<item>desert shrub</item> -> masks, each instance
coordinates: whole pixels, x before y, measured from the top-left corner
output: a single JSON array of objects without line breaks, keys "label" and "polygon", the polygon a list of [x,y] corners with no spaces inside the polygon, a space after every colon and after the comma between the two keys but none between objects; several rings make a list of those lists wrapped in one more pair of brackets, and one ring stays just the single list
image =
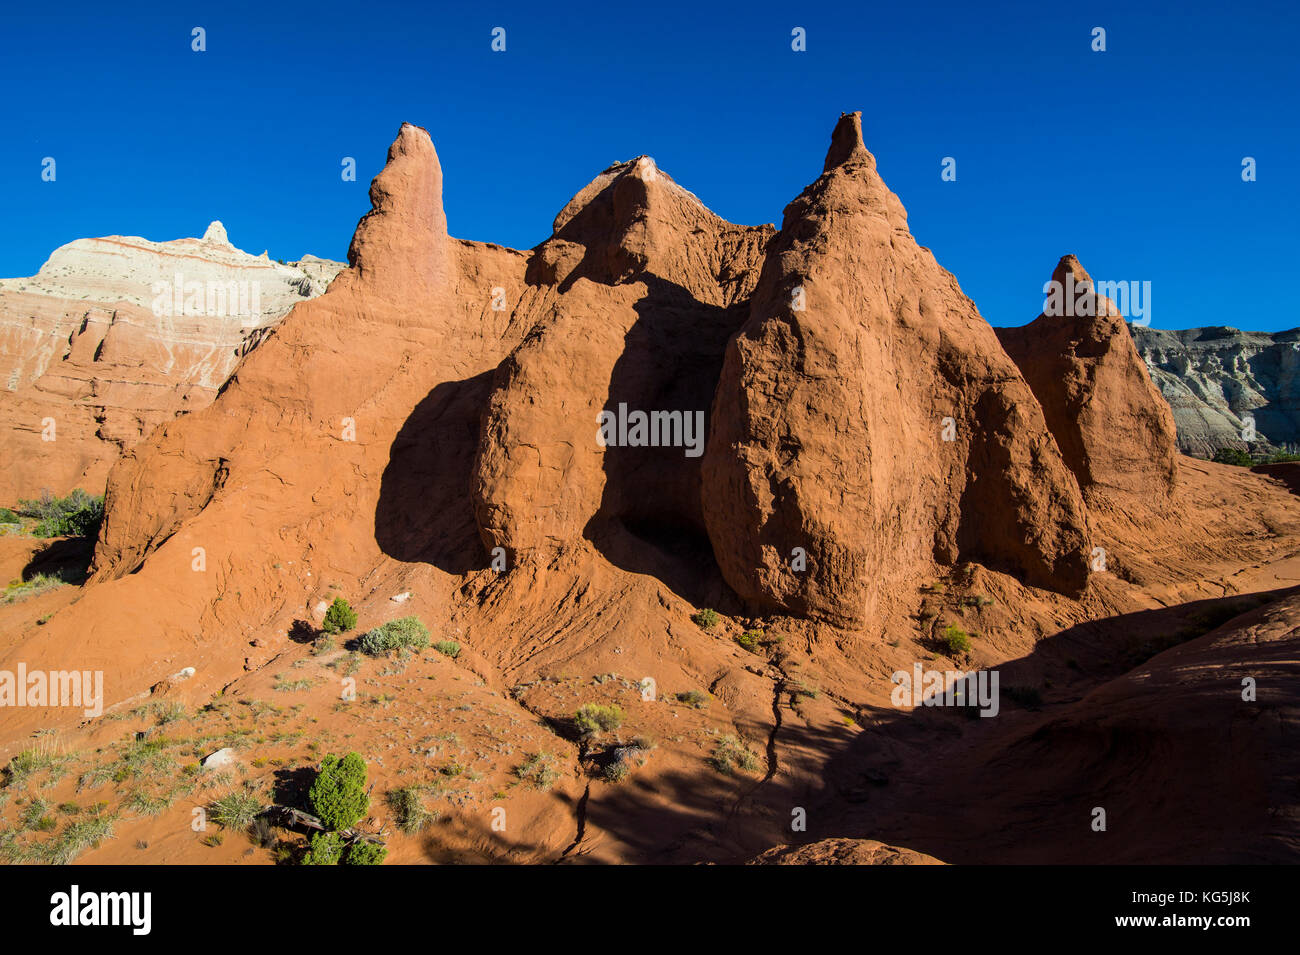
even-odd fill
[{"label": "desert shrub", "polygon": [[64,585],[70,581],[64,580],[64,571],[58,571],[53,574],[38,573],[25,580],[17,579],[11,582],[5,589],[0,601],[7,604],[16,602],[45,592]]},{"label": "desert shrub", "polygon": [[233,792],[214,801],[210,807],[210,814],[214,821],[224,828],[243,831],[249,828],[263,808],[262,802],[252,792]]},{"label": "desert shrub", "polygon": [[458,642],[449,640],[445,640],[437,642],[433,645],[434,649],[440,653],[454,659],[458,658],[462,649]]},{"label": "desert shrub", "polygon": [[19,523],[20,521],[19,516],[12,510],[8,508],[0,508],[0,523]]},{"label": "desert shrub", "polygon": [[335,832],[314,833],[311,838],[309,851],[305,854],[302,860],[302,865],[335,865],[339,863],[343,850],[342,838]]},{"label": "desert shrub", "polygon": [[343,864],[350,865],[381,865],[385,859],[388,851],[385,847],[362,840],[358,840],[348,845],[343,854]]},{"label": "desert shrub", "polygon": [[574,722],[577,729],[585,735],[593,735],[602,731],[611,731],[616,729],[621,725],[624,718],[624,712],[619,706],[612,704],[608,706],[588,703],[582,706],[574,715]]},{"label": "desert shrub", "polygon": [[67,865],[88,848],[97,847],[103,840],[111,838],[113,830],[113,819],[104,817],[94,818],[70,822],[63,832],[53,839],[34,847],[32,854],[32,861],[53,865]]},{"label": "desert shrub", "polygon": [[682,703],[696,709],[702,709],[708,704],[708,696],[703,692],[695,690],[676,693],[676,699]]},{"label": "desert shrub", "polygon": [[[1268,454],[1261,463],[1266,464],[1287,463],[1300,461],[1300,453],[1285,451],[1279,451]],[[1,516],[0,520],[4,520]]]},{"label": "desert shrub", "polygon": [[186,709],[184,704],[178,701],[157,701],[146,709],[153,715],[157,725],[162,726],[174,722],[185,719],[186,715]]},{"label": "desert shrub", "polygon": [[524,763],[517,767],[514,772],[518,778],[530,784],[534,788],[548,790],[558,779],[560,774],[557,765],[557,759],[553,754],[538,752],[528,756]]},{"label": "desert shrub", "polygon": [[708,630],[715,626],[720,621],[720,615],[714,610],[709,607],[698,612],[692,616],[692,620],[704,629]]},{"label": "desert shrub", "polygon": [[277,839],[274,826],[266,816],[257,816],[249,828],[248,832],[251,842],[260,848],[272,848],[276,843]]},{"label": "desert shrub", "polygon": [[387,792],[387,800],[389,807],[393,810],[398,826],[408,834],[419,832],[435,817],[425,806],[420,788],[416,786],[409,786]]},{"label": "desert shrub", "polygon": [[95,497],[79,508],[52,522],[43,522],[34,529],[36,534],[43,537],[68,536],[94,539],[98,537],[104,514],[103,497]]},{"label": "desert shrub", "polygon": [[63,498],[56,497],[46,492],[37,500],[19,500],[18,505],[18,515],[36,519],[37,523],[32,532],[36,537],[97,537],[104,513],[104,497],[93,496],[78,488]]},{"label": "desert shrub", "polygon": [[328,634],[335,634],[342,633],[355,628],[357,621],[357,614],[352,609],[346,600],[342,598],[335,598],[325,614],[322,625],[322,630]]},{"label": "desert shrub", "polygon": [[359,645],[361,651],[372,656],[379,656],[394,650],[405,649],[422,649],[429,646],[429,631],[417,617],[409,616],[391,621],[369,631],[360,638]]},{"label": "desert shrub", "polygon": [[755,653],[759,652],[761,641],[764,633],[760,630],[748,630],[741,634],[736,640],[737,644],[746,650]]},{"label": "desert shrub", "polygon": [[43,490],[39,498],[33,499],[19,499],[17,509],[18,515],[39,520],[43,520],[49,517],[56,516],[62,512],[61,500],[52,495],[48,490]]},{"label": "desert shrub", "polygon": [[950,654],[966,653],[970,651],[971,647],[970,635],[956,624],[950,624],[942,630],[941,639]]},{"label": "desert shrub", "polygon": [[631,774],[631,768],[626,760],[616,759],[605,765],[600,774],[602,779],[609,783],[619,783],[625,780]]},{"label": "desert shrub", "polygon": [[359,671],[365,659],[365,655],[357,651],[351,651],[330,661],[325,665],[345,676],[352,676]]},{"label": "desert shrub", "polygon": [[168,793],[156,794],[150,794],[138,789],[130,795],[124,804],[128,809],[137,814],[147,816],[157,816],[169,808],[174,800],[174,795]]},{"label": "desert shrub", "polygon": [[38,829],[42,831],[50,831],[41,825],[42,821],[48,817],[52,823],[53,819],[46,815],[50,807],[50,803],[44,799],[38,797],[31,800],[19,815],[19,826],[25,830]]},{"label": "desert shrub", "polygon": [[114,782],[120,783],[130,779],[145,778],[155,778],[172,773],[174,769],[175,758],[167,750],[171,743],[165,736],[155,736],[150,738],[133,742],[122,752],[117,762],[111,769],[111,777]]},{"label": "desert shrub", "polygon": [[733,735],[726,735],[719,738],[709,759],[710,764],[718,771],[728,775],[732,774],[738,769],[749,772],[758,768],[758,758],[743,741]]},{"label": "desert shrub", "polygon": [[618,783],[624,781],[634,769],[644,765],[651,750],[655,748],[655,744],[643,738],[639,738],[629,745],[615,747],[610,756],[609,761],[605,763],[600,772],[601,778],[610,783]]},{"label": "desert shrub", "polygon": [[369,806],[369,800],[365,791],[366,771],[363,759],[353,751],[341,758],[330,754],[323,758],[320,770],[308,793],[308,800],[311,810],[328,830],[348,829],[363,817]]},{"label": "desert shrub", "polygon": [[54,767],[58,761],[57,755],[46,747],[37,747],[24,750],[13,757],[0,774],[3,781],[3,788],[22,785],[39,772]]},{"label": "desert shrub", "polygon": [[1212,460],[1217,463],[1247,467],[1252,466],[1254,462],[1249,452],[1234,448],[1219,448],[1213,455]]},{"label": "desert shrub", "polygon": [[815,699],[819,698],[820,692],[817,687],[802,680],[795,680],[790,684],[789,689],[793,698],[796,700],[803,698]]}]

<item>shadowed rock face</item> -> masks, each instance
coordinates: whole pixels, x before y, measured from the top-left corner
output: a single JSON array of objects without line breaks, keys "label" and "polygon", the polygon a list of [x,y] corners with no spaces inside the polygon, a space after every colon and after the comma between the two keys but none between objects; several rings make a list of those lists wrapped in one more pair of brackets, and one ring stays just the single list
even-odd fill
[{"label": "shadowed rock face", "polygon": [[[744,318],[745,300],[756,282],[764,248],[774,231],[770,226],[735,226],[717,217],[646,157],[610,167],[574,197],[556,217],[554,236],[532,251],[528,280],[537,285],[537,308],[530,333],[498,369],[495,389],[485,411],[474,482],[476,513],[486,547],[502,547],[517,558],[543,558],[587,538],[609,553],[624,551],[618,539],[631,533],[704,536],[699,473],[705,426],[727,341]],[[670,446],[601,445],[597,440],[599,416],[606,410],[618,416],[621,407],[629,413],[676,415],[682,441]],[[688,425],[696,447],[687,448]]]},{"label": "shadowed rock face", "polygon": [[[704,474],[705,515],[715,554],[729,583],[743,597],[760,605],[857,625],[869,616],[878,593],[935,565],[976,558],[1008,567],[1037,585],[1077,594],[1085,586],[1085,511],[1077,483],[1066,468],[1031,391],[972,302],[908,231],[905,210],[877,173],[875,160],[862,143],[859,113],[844,115],[835,129],[823,174],[786,209],[783,227],[769,248],[747,321],[729,347],[714,403]],[[791,569],[795,547],[807,552],[806,572]]]},{"label": "shadowed rock face", "polygon": [[1112,301],[1091,291],[1092,279],[1073,254],[1062,257],[1051,278],[1058,288],[1086,289],[1076,299],[1041,316],[1025,327],[997,329],[998,336],[1030,385],[1067,465],[1074,473],[1089,504],[1114,495],[1166,496],[1173,490],[1177,452],[1174,420],[1167,402],[1153,384],[1145,364],[1135,348],[1127,324]]},{"label": "shadowed rock face", "polygon": [[[1208,457],[1221,448],[1241,449],[1300,444],[1300,329],[1271,334],[1221,327],[1169,330],[1132,326],[1133,340],[1155,383],[1172,408],[1181,452]],[[1256,440],[1242,438],[1250,419],[1254,420]]]}]

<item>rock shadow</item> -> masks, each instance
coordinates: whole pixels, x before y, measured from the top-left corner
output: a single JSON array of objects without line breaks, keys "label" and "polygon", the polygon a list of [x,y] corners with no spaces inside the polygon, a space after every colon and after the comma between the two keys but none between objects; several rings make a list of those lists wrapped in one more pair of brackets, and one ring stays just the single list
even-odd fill
[{"label": "rock shadow", "polygon": [[628,411],[676,413],[669,431],[675,444],[656,447],[608,446],[604,455],[605,484],[599,509],[584,528],[584,534],[609,562],[627,571],[654,576],[685,600],[698,605],[738,607],[738,599],[723,581],[703,519],[702,466],[706,432],[728,341],[748,316],[748,302],[725,307],[700,302],[684,287],[645,273],[637,278],[648,286],[648,293],[636,306],[638,317],[626,334],[623,350],[612,371],[603,409],[617,413],[623,404]]},{"label": "rock shadow", "polygon": [[394,439],[382,478],[374,526],[377,545],[388,556],[404,562],[426,562],[454,575],[466,573],[484,566],[483,546],[476,526],[472,496],[472,475],[479,438],[481,414],[491,393],[495,371],[491,369],[471,378],[438,384],[414,409]]}]

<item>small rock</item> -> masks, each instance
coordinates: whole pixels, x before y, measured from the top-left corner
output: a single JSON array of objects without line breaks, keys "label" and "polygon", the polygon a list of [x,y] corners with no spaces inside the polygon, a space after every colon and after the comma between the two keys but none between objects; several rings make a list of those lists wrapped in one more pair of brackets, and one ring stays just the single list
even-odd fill
[{"label": "small rock", "polygon": [[402,603],[409,599],[412,595],[410,591],[406,591],[390,598],[392,602]]},{"label": "small rock", "polygon": [[202,769],[214,769],[223,768],[233,764],[235,759],[235,750],[229,747],[225,747],[207,756],[201,762]]}]

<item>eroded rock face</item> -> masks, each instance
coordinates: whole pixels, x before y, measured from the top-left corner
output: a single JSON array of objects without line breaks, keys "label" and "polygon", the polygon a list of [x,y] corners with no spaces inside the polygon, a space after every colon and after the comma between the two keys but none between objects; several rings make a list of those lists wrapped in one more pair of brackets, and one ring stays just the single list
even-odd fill
[{"label": "eroded rock face", "polygon": [[[971,300],[908,232],[905,209],[879,176],[861,137],[860,115],[843,115],[834,133],[823,174],[786,209],[783,228],[770,246],[746,323],[729,347],[714,404],[704,475],[705,516],[717,561],[736,592],[760,605],[857,626],[868,618],[880,589],[913,580],[927,568],[969,558],[1006,566],[1036,585],[1078,594],[1086,584],[1084,504],[1073,476],[1065,466],[1028,386]],[[791,566],[796,547],[808,555],[805,572]]]},{"label": "eroded rock face", "polygon": [[[105,519],[92,572],[104,580],[133,571],[181,528],[219,520],[229,488],[237,488],[235,507],[243,532],[231,543],[251,565],[288,535],[309,551],[326,522],[332,545],[377,561],[382,554],[467,570],[482,563],[469,496],[469,473],[491,372],[527,330],[524,254],[500,247],[456,240],[447,236],[440,163],[426,130],[404,123],[389,151],[389,162],[371,185],[372,209],[360,221],[348,252],[352,267],[340,273],[326,294],[293,310],[270,338],[243,361],[214,405],[159,428],[150,440],[126,453],[109,478]],[[512,307],[498,313],[490,307],[493,287],[507,288]]]},{"label": "eroded rock face", "polygon": [[455,266],[442,201],[442,170],[427,130],[405,122],[390,148],[385,167],[372,182],[369,193],[373,209],[360,220],[347,254],[353,275],[345,281],[366,293],[390,301],[401,298],[422,299],[448,285]]},{"label": "eroded rock face", "polygon": [[[544,290],[533,330],[498,369],[478,451],[474,490],[477,519],[487,548],[503,547],[514,559],[545,556],[586,538],[603,542],[629,529],[688,527],[703,535],[699,471],[706,421],[727,340],[744,318],[744,302],[756,281],[764,247],[774,231],[770,226],[737,226],[720,219],[645,156],[610,167],[576,195],[556,217],[553,236],[533,251],[528,276]],[[670,446],[634,446],[597,440],[601,412],[619,413],[669,416]]]},{"label": "eroded rock face", "polygon": [[[1010,570],[1033,584],[1078,594],[1086,582],[1084,503],[1028,385],[958,284],[909,235],[902,206],[880,179],[852,114],[838,125],[824,174],[788,208],[784,230],[726,224],[645,157],[607,169],[560,212],[552,237],[529,253],[449,238],[441,205],[442,173],[426,131],[403,125],[352,243],[348,268],[322,297],[297,307],[239,367],[215,404],[164,426],[125,454],[112,474],[92,579],[133,591],[147,586],[187,595],[150,626],[186,634],[188,616],[238,612],[193,584],[192,551],[204,547],[217,590],[258,571],[279,581],[288,567],[267,571],[268,554],[291,554],[302,568],[321,552],[337,565],[366,566],[389,557],[459,575],[488,567],[491,547],[506,548],[513,568],[535,555],[538,574],[568,549],[578,564],[591,543],[618,566],[630,539],[683,528],[659,550],[699,543],[733,589],[750,602],[851,625],[863,623],[882,588],[913,587],[943,565],[968,557]],[[600,446],[598,414],[634,410],[709,414],[702,458],[683,441],[666,447]],[[787,561],[796,546],[807,550],[807,571],[795,574]],[[286,585],[310,595],[319,576],[304,573]]]},{"label": "eroded rock face", "polygon": [[1117,307],[1107,298],[1092,291],[1092,279],[1073,254],[1062,257],[1051,278],[1056,287],[1084,290],[1052,304],[1050,311],[1024,327],[1000,329],[996,333],[1033,390],[1059,448],[1090,504],[1115,495],[1166,496],[1173,490],[1176,467],[1176,431],[1170,407],[1154,384]]},{"label": "eroded rock face", "polygon": [[[1243,331],[1223,326],[1178,330],[1168,330],[1133,326],[1131,330],[1136,347],[1146,363],[1153,380],[1172,409],[1177,430],[1179,450],[1190,455],[1211,456],[1221,448],[1262,449],[1300,443],[1300,329],[1271,333]],[[1255,439],[1243,438],[1251,433],[1248,424],[1253,422]]]},{"label": "eroded rock face", "polygon": [[[512,840],[499,840],[503,862],[581,855],[591,861],[699,862],[754,858],[764,862],[906,864],[953,860],[1056,861],[1051,853],[1114,854],[1111,845],[1077,838],[1096,792],[1094,767],[1109,760],[1115,824],[1137,862],[1155,832],[1177,862],[1217,818],[1275,858],[1294,853],[1295,835],[1274,825],[1297,791],[1281,714],[1257,743],[1243,736],[1236,685],[1249,673],[1274,697],[1297,649],[1260,636],[1294,636],[1295,599],[1203,657],[1163,655],[1123,686],[1060,708],[1086,678],[1065,676],[1040,719],[1029,713],[943,745],[945,719],[914,734],[889,712],[887,674],[918,636],[907,605],[938,564],[975,555],[1062,590],[1080,582],[1083,499],[1027,383],[955,283],[907,233],[901,206],[878,179],[851,115],[840,124],[824,176],[791,206],[784,234],[720,222],[643,160],[610,168],[564,210],[551,239],[529,253],[447,237],[437,156],[423,130],[403,126],[354,242],[351,268],[320,297],[300,305],[240,364],[211,405],[159,426],[114,465],[92,580],[82,590],[36,596],[0,644],[0,667],[103,670],[106,705],[134,710],[144,698],[265,700],[336,593],[355,601],[361,629],[411,613],[469,651],[455,666],[425,659],[380,679],[431,733],[470,716],[497,744],[481,791],[519,774],[517,754],[535,752],[578,705],[574,698],[629,703],[625,734],[657,735],[663,747],[625,786],[592,786],[582,846],[572,841],[583,770],[568,760],[553,792],[514,791]],[[1274,482],[1233,467],[1188,468],[1183,510],[1121,528],[1130,551],[1161,543],[1139,568],[1156,586],[1103,577],[1082,603],[1059,598],[982,568],[970,582],[996,598],[997,609],[969,609],[987,637],[975,647],[980,668],[1027,662],[1024,685],[1042,685],[1082,645],[1080,674],[1100,674],[1149,624],[1150,608],[1241,585],[1240,567],[1285,575],[1300,505]],[[661,568],[630,568],[585,545],[635,524],[701,523],[732,580],[761,602],[868,625],[851,632],[796,619],[774,622],[786,643],[757,657],[729,640],[749,623],[717,602],[686,599]],[[701,465],[679,448],[598,447],[595,412],[623,400],[640,410],[710,408],[719,427]],[[337,705],[337,688],[320,676],[302,699],[370,752],[391,783],[425,767],[427,752],[394,752],[392,733]],[[40,728],[73,728],[82,712],[56,706],[0,708],[0,741],[18,753]],[[721,774],[704,763],[731,728],[758,753],[765,738],[767,773]],[[817,827],[843,836],[789,847],[789,793],[820,792]],[[808,583],[782,590],[789,528],[809,547]],[[483,830],[472,811],[446,828],[470,854],[479,859]],[[116,733],[111,722],[62,738],[89,754]],[[483,546],[497,539],[528,555],[494,574]],[[1205,799],[1204,756],[1239,759]],[[879,745],[845,751],[847,708]],[[425,839],[393,837],[396,859],[427,860]],[[864,615],[876,591],[908,587],[887,614]],[[652,676],[662,696],[646,699],[615,673]],[[724,624],[708,633],[690,621],[706,605],[724,610]],[[32,542],[6,536],[5,560],[27,564]],[[1179,673],[1203,692],[1159,695]],[[709,691],[706,713],[666,703],[699,697]],[[864,817],[860,779],[879,784]],[[951,786],[933,773],[936,750]]]},{"label": "eroded rock face", "polygon": [[0,433],[7,448],[21,449],[0,473],[0,500],[35,496],[43,487],[61,495],[77,486],[98,493],[114,460],[164,421],[207,405],[244,355],[256,347],[294,305],[323,293],[344,264],[308,256],[300,263],[280,264],[231,246],[221,222],[213,222],[201,238],[159,242],[122,236],[77,240],[56,250],[35,277],[0,280]]}]

